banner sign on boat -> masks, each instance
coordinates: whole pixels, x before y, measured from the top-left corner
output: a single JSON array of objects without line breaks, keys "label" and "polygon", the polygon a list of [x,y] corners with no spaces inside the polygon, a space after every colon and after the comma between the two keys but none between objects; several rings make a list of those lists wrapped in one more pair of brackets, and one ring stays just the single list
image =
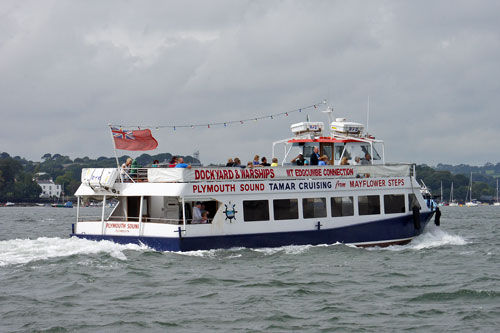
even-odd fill
[{"label": "banner sign on boat", "polygon": [[409,184],[405,178],[375,179],[368,179],[342,180],[307,180],[285,181],[255,182],[227,183],[219,183],[215,184],[211,183],[194,183],[191,187],[193,194],[218,193],[218,194],[229,193],[254,193],[258,192],[269,193],[284,191],[307,191],[330,190],[376,189],[402,188]]}]

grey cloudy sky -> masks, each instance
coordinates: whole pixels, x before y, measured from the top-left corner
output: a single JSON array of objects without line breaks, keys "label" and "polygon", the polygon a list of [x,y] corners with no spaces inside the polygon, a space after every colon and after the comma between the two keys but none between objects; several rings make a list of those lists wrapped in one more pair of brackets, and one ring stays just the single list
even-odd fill
[{"label": "grey cloudy sky", "polygon": [[[113,156],[113,150],[107,124],[177,125],[237,120],[288,111],[326,99],[335,108],[335,116],[366,123],[366,103],[370,95],[370,132],[386,140],[386,160],[425,163],[466,163],[478,165],[500,162],[500,1],[145,1],[4,1],[0,3],[0,114],[1,118],[0,151],[36,160],[46,153],[59,153],[73,157]],[[270,157],[272,141],[290,137],[290,124],[305,120],[304,112],[286,117],[223,127],[176,130],[153,130],[160,146],[152,154],[163,152],[188,155],[200,149],[202,163],[223,162],[228,157],[240,157],[243,162],[251,160],[256,153]],[[324,115],[317,110],[308,112],[311,120],[325,121]]]}]

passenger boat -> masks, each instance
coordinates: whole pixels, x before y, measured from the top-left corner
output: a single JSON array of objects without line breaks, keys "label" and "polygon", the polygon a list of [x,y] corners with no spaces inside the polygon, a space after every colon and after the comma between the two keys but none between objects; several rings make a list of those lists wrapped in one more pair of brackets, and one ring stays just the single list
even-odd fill
[{"label": "passenger boat", "polygon": [[[384,142],[366,133],[362,124],[350,122],[343,118],[331,119],[332,110],[328,108],[330,134],[323,135],[324,123],[304,122],[290,126],[294,136],[273,143],[273,156],[277,147],[284,145],[284,158],[280,161],[289,161],[292,151],[298,151],[308,158],[317,146],[321,155],[327,155],[331,165],[294,165],[283,162],[277,167],[242,168],[238,167],[139,168],[131,178],[117,168],[97,169],[82,169],[82,183],[75,194],[77,198],[77,221],[73,225],[72,236],[94,240],[109,240],[114,242],[143,244],[160,251],[184,251],[239,247],[257,248],[292,245],[345,243],[360,246],[384,246],[407,243],[420,234],[438,209],[429,194],[424,196],[416,179],[414,163],[384,163]],[[89,200],[102,200],[102,209],[97,216],[84,216],[80,206]],[[208,211],[208,221],[193,219],[193,210],[200,209]],[[113,198],[119,203],[112,209],[106,210],[106,202]],[[354,165],[357,157],[361,157],[359,165]],[[341,165],[342,160],[347,160],[348,165]],[[439,212],[435,222],[439,224]]]}]

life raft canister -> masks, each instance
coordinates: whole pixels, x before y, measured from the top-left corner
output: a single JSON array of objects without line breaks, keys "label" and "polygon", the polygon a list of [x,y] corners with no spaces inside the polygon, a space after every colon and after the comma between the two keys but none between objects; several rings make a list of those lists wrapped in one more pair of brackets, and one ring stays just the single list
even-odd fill
[{"label": "life raft canister", "polygon": [[417,230],[419,230],[421,226],[420,219],[420,209],[416,206],[415,205],[412,209],[413,215],[413,220],[414,228]]}]

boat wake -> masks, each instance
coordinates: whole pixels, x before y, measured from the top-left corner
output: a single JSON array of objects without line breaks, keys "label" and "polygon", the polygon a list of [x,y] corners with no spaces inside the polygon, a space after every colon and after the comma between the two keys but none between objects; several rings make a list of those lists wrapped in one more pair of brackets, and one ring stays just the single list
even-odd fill
[{"label": "boat wake", "polygon": [[182,252],[170,252],[166,251],[165,253],[174,253],[179,255],[210,258],[218,258],[223,257],[226,259],[233,259],[242,257],[244,252],[249,253],[257,253],[265,256],[280,255],[293,255],[302,254],[314,248],[335,246],[342,245],[341,243],[337,243],[330,245],[325,244],[317,245],[291,245],[278,247],[258,248],[250,248],[238,247],[227,249],[222,249],[202,250]]},{"label": "boat wake", "polygon": [[149,249],[148,247],[131,244],[123,245],[107,241],[99,241],[99,242],[75,238],[55,238],[42,237],[35,239],[17,239],[0,241],[0,267],[9,265],[24,264],[34,261],[43,260],[60,257],[66,257],[78,254],[87,254],[106,253],[115,258],[122,260],[126,260],[127,258],[124,253],[125,250],[137,250],[141,251]]}]

